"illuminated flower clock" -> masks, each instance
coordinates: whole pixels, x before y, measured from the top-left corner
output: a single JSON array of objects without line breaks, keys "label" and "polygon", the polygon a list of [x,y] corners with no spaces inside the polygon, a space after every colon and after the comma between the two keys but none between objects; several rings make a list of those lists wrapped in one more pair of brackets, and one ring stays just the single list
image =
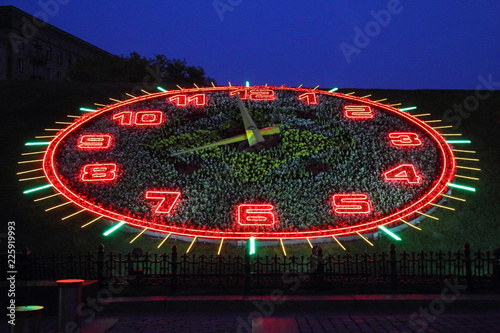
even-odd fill
[{"label": "illuminated flower clock", "polygon": [[471,143],[466,140],[451,140],[437,130],[451,126],[430,127],[433,120],[422,120],[430,114],[409,114],[410,108],[403,109],[349,94],[314,89],[262,86],[228,86],[165,91],[136,97],[94,110],[89,109],[51,137],[51,142],[32,142],[28,146],[47,145],[47,150],[27,154],[43,154],[43,169],[25,170],[19,174],[44,171],[42,177],[50,183],[24,191],[28,193],[50,187],[57,192],[41,199],[59,195],[80,208],[72,216],[86,210],[106,219],[128,225],[144,232],[207,240],[245,240],[252,236],[256,239],[285,241],[296,240],[345,240],[364,237],[379,231],[391,232],[397,226],[414,225],[417,218],[436,218],[429,214],[437,207],[454,209],[442,204],[447,199],[461,199],[450,195],[450,186],[470,191],[474,188],[455,183],[456,177],[475,178],[456,174],[457,169],[478,170],[469,166],[457,166],[456,159],[475,161],[475,159],[455,157],[455,153],[472,153],[467,150],[454,150],[452,145]]}]

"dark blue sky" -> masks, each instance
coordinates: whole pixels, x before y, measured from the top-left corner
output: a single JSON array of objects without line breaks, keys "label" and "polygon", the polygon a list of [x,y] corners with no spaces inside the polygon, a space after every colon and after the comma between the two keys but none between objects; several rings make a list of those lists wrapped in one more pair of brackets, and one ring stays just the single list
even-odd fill
[{"label": "dark blue sky", "polygon": [[[14,5],[29,13],[46,12],[50,23],[112,53],[126,55],[134,51],[149,58],[155,54],[164,54],[169,58],[185,58],[189,65],[199,65],[220,84],[243,84],[246,79],[252,84],[320,86],[324,88],[335,87],[417,89],[475,89],[480,82],[477,77],[492,75],[493,81],[500,81],[500,0],[473,1],[465,0],[443,1],[417,0],[351,1],[319,0],[315,1],[295,0],[204,0],[92,1],[72,0],[10,1],[0,0],[0,5]],[[56,11],[40,4],[63,2]],[[379,24],[374,17],[379,16]]]}]

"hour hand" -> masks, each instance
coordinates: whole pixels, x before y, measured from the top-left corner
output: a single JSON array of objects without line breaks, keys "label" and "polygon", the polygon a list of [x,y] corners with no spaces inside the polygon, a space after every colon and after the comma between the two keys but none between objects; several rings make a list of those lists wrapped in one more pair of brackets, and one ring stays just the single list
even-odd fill
[{"label": "hour hand", "polygon": [[263,142],[264,138],[263,136],[257,127],[255,123],[249,114],[243,103],[240,96],[237,93],[236,97],[243,121],[249,146],[252,146],[259,142]]},{"label": "hour hand", "polygon": [[[170,156],[175,156],[204,149],[211,148],[219,146],[226,145],[233,143],[247,140],[247,136],[248,135],[244,134],[239,135],[224,139],[205,145],[176,152],[171,154]],[[280,126],[272,126],[274,127],[269,127],[259,130],[259,135],[270,135],[280,133]]]}]

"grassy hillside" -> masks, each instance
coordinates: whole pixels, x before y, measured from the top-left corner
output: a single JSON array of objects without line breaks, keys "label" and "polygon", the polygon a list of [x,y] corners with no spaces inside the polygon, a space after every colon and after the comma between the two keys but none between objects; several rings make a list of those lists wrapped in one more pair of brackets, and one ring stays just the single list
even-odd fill
[{"label": "grassy hillside", "polygon": [[[135,85],[126,84],[97,84],[46,82],[0,82],[0,94],[1,108],[4,118],[1,123],[2,149],[3,162],[1,166],[3,185],[1,211],[4,225],[9,221],[16,221],[16,248],[28,247],[35,253],[52,254],[94,252],[98,243],[103,243],[107,251],[127,252],[138,246],[145,251],[155,252],[168,250],[174,242],[182,253],[190,244],[177,241],[167,241],[160,250],[156,248],[160,240],[142,237],[132,244],[128,244],[135,234],[118,232],[109,237],[102,236],[102,231],[108,226],[98,222],[81,230],[81,225],[91,220],[92,216],[82,214],[64,221],[59,219],[75,211],[70,208],[60,208],[45,214],[45,209],[61,202],[56,198],[36,203],[32,200],[41,196],[37,194],[23,195],[22,191],[34,184],[17,181],[16,171],[27,169],[18,165],[17,161],[29,159],[20,155],[25,151],[23,144],[38,135],[47,135],[43,128],[52,128],[55,121],[67,121],[66,114],[79,114],[78,108],[82,106],[92,107],[94,102],[108,104],[109,97],[121,99],[124,93],[132,91]],[[457,208],[456,212],[440,211],[436,214],[441,221],[426,220],[421,225],[424,231],[406,230],[399,234],[404,240],[397,245],[398,249],[407,251],[434,250],[460,250],[464,242],[469,242],[473,249],[492,250],[498,247],[498,228],[500,215],[497,211],[497,203],[500,199],[497,182],[500,176],[500,139],[498,135],[500,127],[500,92],[491,93],[480,105],[478,109],[469,113],[444,113],[455,105],[462,105],[468,96],[474,96],[474,91],[419,90],[412,91],[390,90],[357,90],[356,95],[372,94],[372,99],[388,98],[391,103],[403,102],[405,106],[417,105],[419,113],[432,113],[434,119],[444,119],[444,125],[455,125],[464,138],[471,139],[474,144],[466,149],[478,150],[476,157],[481,159],[479,166],[483,171],[479,173],[480,181],[463,181],[478,188],[476,194],[462,193],[458,195],[467,199],[466,204],[451,201],[450,205]],[[392,240],[384,237],[375,242],[375,248],[362,241],[346,243],[349,252],[386,251]],[[197,243],[192,251],[197,253],[216,254],[217,245]],[[308,245],[287,246],[287,254],[309,254]],[[337,254],[343,251],[331,241],[323,244],[324,251]],[[281,253],[278,247],[260,248],[259,254]],[[236,248],[226,245],[222,253],[243,253],[242,248]],[[5,233],[7,228],[2,228],[1,233]],[[466,175],[471,173],[460,171]]]}]

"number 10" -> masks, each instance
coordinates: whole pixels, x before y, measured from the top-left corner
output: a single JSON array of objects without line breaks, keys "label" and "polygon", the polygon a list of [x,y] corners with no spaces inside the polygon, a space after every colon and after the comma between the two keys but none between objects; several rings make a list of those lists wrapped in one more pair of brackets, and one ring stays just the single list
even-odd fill
[{"label": "number 10", "polygon": [[124,111],[116,114],[111,118],[116,121],[117,121],[119,125],[124,126],[134,126],[132,125],[141,126],[154,126],[162,124],[164,120],[163,113],[162,111],[140,111],[136,112],[128,111]]}]

